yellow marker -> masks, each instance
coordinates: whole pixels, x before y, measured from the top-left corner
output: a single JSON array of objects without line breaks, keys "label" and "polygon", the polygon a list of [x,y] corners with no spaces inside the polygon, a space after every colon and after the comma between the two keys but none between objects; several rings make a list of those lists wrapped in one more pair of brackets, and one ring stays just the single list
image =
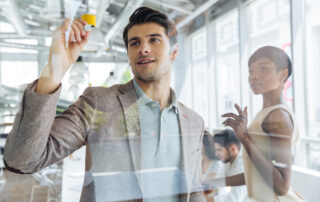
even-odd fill
[{"label": "yellow marker", "polygon": [[84,26],[85,31],[89,31],[94,27],[96,26],[96,16],[94,15],[89,14],[85,14],[81,16],[81,20],[82,19],[88,23],[88,24]]}]

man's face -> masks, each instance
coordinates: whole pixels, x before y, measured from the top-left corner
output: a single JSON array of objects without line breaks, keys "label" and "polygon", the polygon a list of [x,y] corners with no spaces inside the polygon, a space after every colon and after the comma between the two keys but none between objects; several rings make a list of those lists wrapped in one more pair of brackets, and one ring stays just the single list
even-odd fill
[{"label": "man's face", "polygon": [[228,163],[232,158],[232,156],[230,152],[227,148],[222,146],[218,143],[214,143],[215,147],[215,153],[218,158],[224,163]]},{"label": "man's face", "polygon": [[129,29],[128,34],[128,56],[130,61],[130,65],[133,73],[137,79],[141,81],[150,82],[155,81],[161,78],[166,75],[170,75],[171,69],[171,64],[175,58],[177,53],[176,49],[171,52],[170,49],[169,39],[165,31],[165,28],[155,23],[145,23],[143,24],[135,25]]}]

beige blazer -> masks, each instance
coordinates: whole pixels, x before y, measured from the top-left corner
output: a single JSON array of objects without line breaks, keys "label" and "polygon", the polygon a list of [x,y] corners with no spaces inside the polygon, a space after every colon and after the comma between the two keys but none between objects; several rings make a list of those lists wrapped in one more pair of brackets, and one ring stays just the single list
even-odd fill
[{"label": "beige blazer", "polygon": [[[109,88],[99,87],[88,87],[76,102],[71,105],[60,115],[55,116],[57,104],[61,89],[61,85],[52,95],[42,95],[35,93],[36,81],[28,85],[24,93],[20,109],[16,116],[12,130],[8,136],[4,153],[4,162],[9,170],[20,173],[33,173],[64,158],[82,146],[86,144],[86,173],[81,196],[81,201],[96,201],[97,187],[94,176],[109,173],[118,172],[128,174],[121,177],[123,188],[121,194],[132,193],[136,197],[122,201],[143,201],[143,191],[141,187],[141,178],[139,172],[142,168],[141,139],[138,105],[133,83],[132,81],[122,85],[115,85]],[[178,115],[182,155],[182,167],[181,194],[181,201],[204,201],[197,175],[200,164],[200,158],[204,123],[201,117],[179,102],[178,107]],[[107,196],[118,192],[111,182],[105,182],[103,192]]]}]

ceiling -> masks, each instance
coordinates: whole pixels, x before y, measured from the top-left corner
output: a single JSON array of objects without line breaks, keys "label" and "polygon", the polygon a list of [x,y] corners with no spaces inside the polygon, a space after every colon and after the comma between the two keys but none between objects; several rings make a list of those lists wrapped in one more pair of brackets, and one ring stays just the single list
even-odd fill
[{"label": "ceiling", "polygon": [[[70,14],[73,8],[72,3],[79,1],[80,5],[75,17],[79,17],[83,14],[92,14],[96,15],[97,21],[97,25],[92,32],[89,41],[84,50],[81,54],[87,62],[123,62],[127,63],[128,60],[125,47],[122,38],[122,30],[127,23],[130,15],[137,8],[141,6],[147,6],[161,11],[167,14],[179,28],[190,23],[193,19],[218,2],[223,0],[0,0],[0,58],[13,61],[20,60],[38,61],[40,68],[46,62],[52,33]],[[0,85],[0,115],[11,110],[16,111],[18,105],[19,95],[22,95],[22,91],[18,89]],[[8,52],[1,49],[3,47],[9,47],[18,52]],[[59,103],[63,106],[67,106],[70,103]]]},{"label": "ceiling", "polygon": [[[0,0],[0,21],[5,22],[13,26],[14,31],[9,33],[0,28],[0,46],[7,47],[31,49],[42,51],[48,50],[49,44],[45,44],[45,40],[51,37],[52,31],[60,25],[66,17],[70,16],[72,5],[72,3],[77,2],[82,3],[76,13],[76,18],[86,13],[95,14],[97,19],[97,29],[91,33],[95,34],[90,40],[82,55],[89,58],[96,57],[104,58],[108,61],[117,59],[113,62],[123,61],[127,61],[126,52],[121,33],[128,20],[131,13],[139,6],[146,6],[157,9],[164,12],[178,25],[185,22],[189,16],[189,21],[194,17],[196,11],[200,9],[204,6],[208,7],[219,1],[217,0],[122,0]],[[35,45],[27,44],[20,42],[12,42],[12,39],[35,39],[39,42]]]}]

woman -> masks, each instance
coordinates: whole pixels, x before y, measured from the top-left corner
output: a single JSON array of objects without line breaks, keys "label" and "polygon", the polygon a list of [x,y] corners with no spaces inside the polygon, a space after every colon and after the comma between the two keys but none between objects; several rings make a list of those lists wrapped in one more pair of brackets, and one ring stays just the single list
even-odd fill
[{"label": "woman", "polygon": [[275,47],[267,46],[259,49],[251,56],[248,63],[249,69],[249,82],[254,94],[261,94],[263,98],[263,108],[255,116],[247,129],[247,107],[242,110],[236,103],[235,107],[239,114],[228,113],[221,116],[227,118],[223,123],[226,126],[230,126],[234,130],[236,135],[243,145],[244,177],[238,176],[238,180],[232,179],[229,180],[229,184],[240,184],[246,182],[248,193],[247,201],[264,201],[268,202],[275,201],[303,201],[303,198],[290,188],[290,179],[292,159],[292,148],[299,138],[299,134],[295,120],[294,115],[285,102],[282,93],[284,84],[290,75],[292,70],[290,59],[281,49]]}]

